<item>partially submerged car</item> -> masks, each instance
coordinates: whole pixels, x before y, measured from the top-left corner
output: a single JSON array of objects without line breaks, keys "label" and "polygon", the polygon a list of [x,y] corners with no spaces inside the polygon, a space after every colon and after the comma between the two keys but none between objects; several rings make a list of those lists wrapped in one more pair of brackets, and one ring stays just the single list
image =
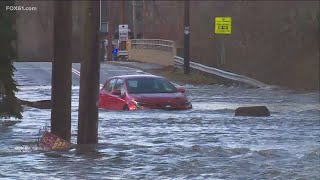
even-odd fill
[{"label": "partially submerged car", "polygon": [[170,82],[170,81],[163,77],[151,75],[126,75],[122,76],[117,76],[109,78],[105,83],[101,89],[99,93],[99,99],[96,105],[100,108],[103,108],[107,110],[125,110],[148,109],[157,109],[178,110],[182,110],[191,109],[192,105],[190,101],[187,97],[185,93],[185,89],[181,87],[177,87]]}]

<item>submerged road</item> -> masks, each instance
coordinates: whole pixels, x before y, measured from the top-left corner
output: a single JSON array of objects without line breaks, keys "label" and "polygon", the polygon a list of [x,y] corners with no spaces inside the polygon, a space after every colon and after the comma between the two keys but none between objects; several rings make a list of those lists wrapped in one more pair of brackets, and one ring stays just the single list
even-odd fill
[{"label": "submerged road", "polygon": [[[301,93],[289,90],[255,89],[218,85],[199,86],[185,85],[188,95],[193,103],[193,109],[184,111],[145,110],[128,112],[99,110],[99,144],[93,149],[81,151],[73,150],[66,152],[44,152],[36,147],[35,142],[40,135],[39,130],[46,128],[50,129],[50,110],[44,110],[26,107],[22,120],[0,121],[0,179],[162,179],[305,179],[312,180],[320,179],[320,115],[319,92],[313,92]],[[21,86],[17,96],[22,99],[28,100],[51,99],[51,63],[14,63],[16,68],[15,79]],[[79,64],[73,64],[72,109],[72,133],[71,142],[76,143],[79,96]],[[249,105],[266,105],[271,112],[271,117],[240,117],[234,116],[234,111],[237,107]],[[136,69],[102,63],[100,84],[109,76],[124,74],[137,74]]]},{"label": "submerged road", "polygon": [[[21,81],[20,80],[19,85],[23,86],[26,84],[29,86],[51,86],[51,79],[52,71],[51,67],[52,67],[51,63],[47,62],[19,62],[14,64],[14,65],[17,69],[16,76],[21,77],[25,77],[25,81]],[[131,74],[139,74],[136,69],[131,68],[123,66],[119,66],[110,64],[101,64],[100,71],[100,84],[104,84],[105,80],[109,77],[113,76]],[[79,86],[80,84],[80,64],[78,63],[73,63],[72,68],[72,85],[75,86]]]}]

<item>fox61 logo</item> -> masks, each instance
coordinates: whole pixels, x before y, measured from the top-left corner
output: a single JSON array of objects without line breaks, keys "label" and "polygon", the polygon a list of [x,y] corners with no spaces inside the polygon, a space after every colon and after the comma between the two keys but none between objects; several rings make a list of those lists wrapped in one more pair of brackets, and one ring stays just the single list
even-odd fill
[{"label": "fox61 logo", "polygon": [[33,11],[37,10],[37,7],[31,7],[17,6],[6,6],[6,10],[9,11]]},{"label": "fox61 logo", "polygon": [[6,6],[6,10],[14,11],[18,11],[23,9],[23,7],[21,6]]}]

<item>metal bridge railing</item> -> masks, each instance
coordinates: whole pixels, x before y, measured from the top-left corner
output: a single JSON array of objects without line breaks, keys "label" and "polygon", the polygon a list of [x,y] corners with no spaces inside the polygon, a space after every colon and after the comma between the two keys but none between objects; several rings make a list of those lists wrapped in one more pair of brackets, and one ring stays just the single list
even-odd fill
[{"label": "metal bridge railing", "polygon": [[131,48],[134,49],[152,49],[164,51],[171,52],[175,51],[174,50],[174,42],[170,40],[154,39],[132,39],[131,42]]}]

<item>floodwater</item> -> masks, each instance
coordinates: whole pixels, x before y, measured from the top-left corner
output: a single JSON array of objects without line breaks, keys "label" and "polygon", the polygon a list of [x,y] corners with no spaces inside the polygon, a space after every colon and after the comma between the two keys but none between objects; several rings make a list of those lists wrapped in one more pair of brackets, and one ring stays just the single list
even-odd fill
[{"label": "floodwater", "polygon": [[[320,115],[319,92],[300,93],[286,90],[258,89],[251,89],[240,87],[229,87],[217,85],[205,86],[193,86],[187,85],[187,92],[193,103],[193,109],[185,111],[148,110],[127,112],[99,111],[99,145],[79,148],[64,152],[46,152],[38,148],[35,143],[39,137],[39,131],[46,126],[50,130],[50,110],[43,110],[31,108],[26,108],[21,121],[15,120],[0,120],[0,179],[309,179],[320,179]],[[30,84],[21,88],[17,95],[21,99],[29,100],[50,99],[50,86],[34,86]],[[271,117],[234,117],[234,111],[238,106],[263,105],[268,107],[271,113]],[[79,86],[73,86],[72,93],[72,142],[76,143]],[[22,77],[16,76],[17,81],[21,84],[28,84]]]}]

